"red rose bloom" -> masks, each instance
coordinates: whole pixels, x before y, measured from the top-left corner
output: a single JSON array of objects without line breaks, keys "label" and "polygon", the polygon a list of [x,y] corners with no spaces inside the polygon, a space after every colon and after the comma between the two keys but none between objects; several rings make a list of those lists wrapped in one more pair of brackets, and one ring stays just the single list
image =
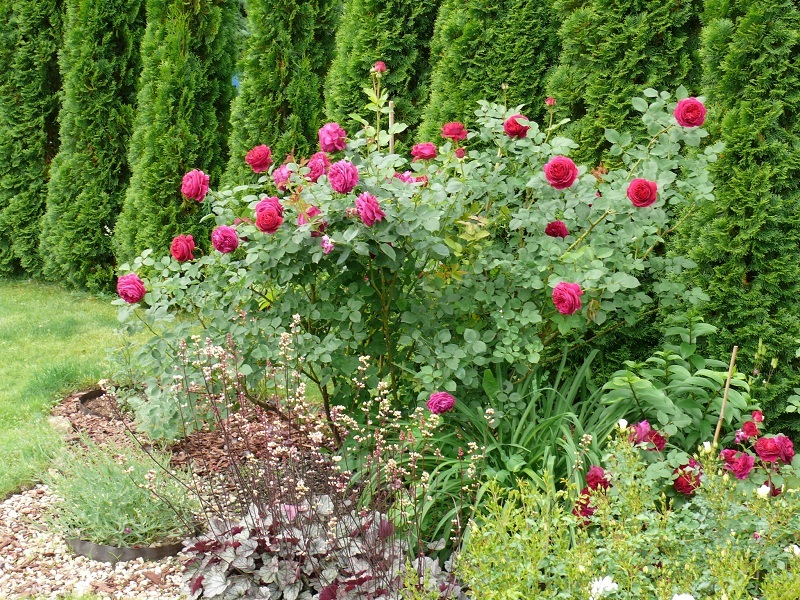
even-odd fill
[{"label": "red rose bloom", "polygon": [[442,128],[442,137],[448,139],[455,141],[460,141],[467,138],[467,131],[463,124],[459,122],[451,122],[445,124]]},{"label": "red rose bloom", "polygon": [[652,444],[658,452],[663,451],[666,444],[666,439],[657,431],[652,429],[648,421],[644,420],[633,427],[633,431],[629,437],[629,442],[636,444]]},{"label": "red rose bloom", "polygon": [[585,527],[591,524],[591,516],[596,512],[596,507],[591,506],[590,502],[591,500],[591,495],[589,487],[584,487],[581,491],[576,502],[576,504],[572,512],[577,517],[582,518],[582,523]]},{"label": "red rose bloom", "polygon": [[773,438],[778,447],[780,460],[786,464],[790,464],[794,456],[793,444],[790,438],[783,435],[778,435]]},{"label": "red rose bloom", "polygon": [[552,237],[559,237],[564,238],[569,235],[569,231],[565,223],[559,219],[548,224],[545,229],[545,235]]},{"label": "red rose bloom", "polygon": [[505,121],[503,127],[506,134],[510,137],[519,139],[526,138],[528,130],[530,129],[530,125],[523,125],[518,122],[517,119],[522,119],[527,120],[527,117],[519,113],[511,116]]},{"label": "red rose bloom", "polygon": [[195,248],[195,243],[192,235],[179,235],[174,238],[171,244],[170,251],[174,259],[179,262],[186,262],[194,259],[193,252]]},{"label": "red rose bloom", "polygon": [[272,164],[271,149],[265,145],[260,145],[251,149],[246,155],[245,160],[255,173],[259,173],[266,172]]},{"label": "red rose bloom", "polygon": [[726,468],[730,467],[735,461],[738,453],[732,449],[725,449],[720,452],[720,454],[724,461]]},{"label": "red rose bloom", "polygon": [[554,188],[560,190],[569,188],[574,183],[578,176],[578,169],[572,160],[567,157],[558,155],[552,158],[543,168],[545,176],[549,184]]},{"label": "red rose bloom", "polygon": [[754,445],[754,448],[759,457],[765,462],[777,462],[781,456],[781,449],[778,444],[775,437],[771,437],[767,438],[761,438],[756,441]]},{"label": "red rose bloom", "polygon": [[463,148],[457,148],[455,151],[455,155],[457,159],[463,159],[466,155],[466,150]]},{"label": "red rose bloom", "polygon": [[132,273],[118,278],[117,288],[118,294],[125,302],[133,304],[140,302],[144,298],[146,291],[143,283],[136,273]]},{"label": "red rose bloom", "polygon": [[759,423],[763,422],[764,418],[762,412],[758,410],[752,412],[752,418],[754,422]]},{"label": "red rose bloom", "polygon": [[684,127],[695,127],[703,125],[706,115],[706,108],[700,101],[693,97],[681,100],[677,103],[674,114],[678,124]]},{"label": "red rose bloom", "polygon": [[726,463],[726,468],[732,472],[737,479],[743,480],[747,478],[755,463],[755,457],[747,453],[741,453],[741,455],[736,457],[729,466]]},{"label": "red rose bloom", "polygon": [[584,293],[577,283],[560,282],[555,287],[552,293],[552,299],[554,304],[559,312],[564,315],[571,315],[581,309],[581,301],[580,296]]},{"label": "red rose bloom", "polygon": [[639,178],[631,181],[627,190],[627,195],[634,206],[642,208],[651,206],[657,199],[657,183],[645,179]]},{"label": "red rose bloom", "polygon": [[687,495],[693,495],[700,486],[702,470],[699,464],[694,458],[690,458],[689,463],[678,468],[674,472],[677,476],[673,483],[676,490],[681,493]]},{"label": "red rose bloom", "polygon": [[586,476],[586,482],[589,489],[596,490],[599,486],[606,490],[610,485],[610,483],[603,468],[593,465],[590,468]]},{"label": "red rose bloom", "polygon": [[434,143],[428,142],[426,143],[417,144],[412,147],[411,154],[417,160],[429,160],[437,158],[437,149]]},{"label": "red rose bloom", "polygon": [[181,190],[182,194],[188,199],[200,202],[204,199],[209,189],[209,176],[202,171],[195,169],[185,174],[182,181]]},{"label": "red rose bloom", "polygon": [[263,199],[256,205],[255,210],[256,214],[268,208],[272,208],[277,211],[279,216],[283,217],[283,207],[280,201],[277,197],[267,197]]},{"label": "red rose bloom", "polygon": [[257,213],[256,220],[256,227],[263,232],[270,234],[274,234],[283,222],[283,218],[277,210],[273,207],[269,207]]},{"label": "red rose bloom", "polygon": [[743,434],[746,440],[753,437],[757,437],[759,434],[758,428],[756,423],[752,421],[748,421],[743,424],[742,429]]}]

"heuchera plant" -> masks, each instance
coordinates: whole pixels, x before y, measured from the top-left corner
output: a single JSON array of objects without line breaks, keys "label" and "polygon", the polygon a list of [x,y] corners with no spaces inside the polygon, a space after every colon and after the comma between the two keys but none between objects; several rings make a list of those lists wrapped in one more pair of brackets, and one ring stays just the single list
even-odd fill
[{"label": "heuchera plant", "polygon": [[[658,252],[663,239],[695,205],[712,199],[706,165],[716,160],[721,144],[687,152],[707,135],[703,128],[679,126],[673,114],[675,103],[669,93],[646,90],[634,103],[653,136],[648,145],[632,145],[630,135],[610,130],[605,133],[625,168],[611,171],[575,165],[568,156],[575,143],[556,134],[561,122],[543,128],[522,116],[521,109],[482,102],[476,112],[479,129],[453,137],[451,122],[441,139],[429,141],[411,157],[386,152],[392,136],[406,127],[398,123],[385,132],[367,123],[356,138],[330,148],[329,164],[316,155],[315,164],[291,157],[272,171],[281,170],[278,186],[266,171],[257,185],[207,193],[216,226],[235,227],[239,242],[183,262],[171,258],[168,248],[158,248],[121,267],[122,273],[137,272],[147,292],[137,305],[119,299],[120,319],[131,332],[147,328],[155,335],[133,358],[147,374],[149,399],[167,400],[177,342],[199,331],[221,344],[230,334],[242,358],[240,369],[253,387],[274,349],[265,342],[284,331],[294,314],[301,314],[302,332],[299,343],[305,377],[318,386],[325,405],[355,406],[360,390],[351,380],[360,356],[373,356],[370,387],[387,380],[394,406],[413,405],[436,391],[458,392],[460,398],[480,397],[483,371],[501,367],[511,380],[523,376],[552,348],[583,339],[588,329],[600,332],[622,319],[632,324],[655,300],[641,288],[640,277],[652,278],[662,307],[679,295],[691,298],[700,294],[670,282],[668,274],[693,266],[690,261]],[[386,94],[370,91],[371,106],[380,114],[386,112]]]}]

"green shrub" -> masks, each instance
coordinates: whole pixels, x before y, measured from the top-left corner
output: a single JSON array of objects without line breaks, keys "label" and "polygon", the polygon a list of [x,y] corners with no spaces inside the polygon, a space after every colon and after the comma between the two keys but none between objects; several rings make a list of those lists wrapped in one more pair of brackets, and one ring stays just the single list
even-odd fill
[{"label": "green shrub", "polygon": [[204,207],[193,200],[183,198],[180,191],[183,175],[193,169],[201,169],[215,181],[219,181],[227,157],[226,150],[227,131],[233,87],[231,81],[236,53],[236,21],[239,9],[236,2],[207,3],[196,0],[147,0],[147,27],[141,47],[142,70],[137,101],[137,109],[128,155],[131,172],[131,179],[114,234],[115,253],[120,263],[129,260],[146,248],[168,249],[173,238],[180,234],[191,234],[201,247],[207,246],[208,228],[199,222]]},{"label": "green shrub", "polygon": [[39,241],[39,222],[44,213],[49,167],[59,145],[57,121],[61,83],[58,67],[57,52],[62,42],[62,24],[64,4],[61,0],[22,0],[13,2],[3,2],[0,8],[0,56],[3,65],[0,77],[0,275],[19,274],[38,275],[42,269],[38,251]]},{"label": "green shrub", "polygon": [[64,83],[63,102],[59,117],[61,145],[51,167],[46,214],[42,220],[41,251],[45,275],[51,279],[94,291],[109,291],[115,274],[111,236],[130,176],[126,154],[136,98],[136,85],[140,72],[139,48],[145,24],[144,0],[119,0],[112,2],[100,2],[96,0],[75,0],[69,3],[65,27],[65,44],[61,54],[61,72]]},{"label": "green shrub", "polygon": [[280,164],[287,153],[300,158],[309,156],[317,148],[317,132],[322,123],[322,87],[333,53],[334,37],[341,4],[336,0],[318,0],[311,2],[260,0],[247,0],[246,5],[249,32],[237,71],[240,75],[239,95],[234,98],[231,111],[230,156],[225,177],[227,183],[255,182],[257,178],[243,159],[248,151],[259,144],[269,143],[275,160]]}]

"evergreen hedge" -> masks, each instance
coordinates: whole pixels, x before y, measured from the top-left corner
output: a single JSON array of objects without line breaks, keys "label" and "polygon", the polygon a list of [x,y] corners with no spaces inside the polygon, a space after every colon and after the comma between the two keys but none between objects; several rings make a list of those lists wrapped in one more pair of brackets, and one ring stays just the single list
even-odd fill
[{"label": "evergreen hedge", "polygon": [[430,70],[429,59],[431,38],[440,0],[346,0],[336,38],[335,55],[325,83],[326,113],[328,119],[337,122],[351,134],[361,127],[347,115],[355,113],[370,121],[371,115],[364,107],[368,101],[362,89],[370,86],[370,70],[376,61],[383,61],[389,70],[381,78],[381,87],[389,93],[389,98],[395,102],[395,119],[408,125],[411,133],[419,125],[424,107],[428,99]]},{"label": "evergreen hedge", "polygon": [[547,71],[556,61],[560,47],[557,35],[557,14],[550,3],[542,0],[505,0],[498,2],[483,0],[444,0],[436,22],[431,49],[432,74],[430,100],[425,110],[423,123],[417,136],[421,140],[439,140],[441,125],[453,121],[461,121],[469,127],[473,126],[477,102],[482,99],[514,106],[525,103],[524,115],[540,124],[548,118],[545,103],[545,78]]},{"label": "evergreen hedge", "polygon": [[604,152],[610,145],[604,138],[605,128],[621,130],[623,122],[638,122],[638,115],[631,106],[631,98],[640,95],[644,88],[673,89],[683,84],[694,96],[698,91],[700,69],[697,51],[700,29],[700,0],[665,0],[659,3],[648,0],[587,0],[576,8],[574,0],[558,0],[556,5],[564,20],[559,32],[563,48],[557,65],[551,74],[548,87],[549,94],[557,100],[558,115],[574,119],[568,133],[581,147],[573,154],[581,162],[596,164],[605,157]]},{"label": "evergreen hedge", "polygon": [[38,253],[40,220],[45,208],[46,184],[50,164],[58,149],[58,135],[57,120],[61,82],[58,67],[57,52],[61,44],[63,5],[60,0],[4,0],[0,9],[0,57],[2,68],[0,75],[0,275],[25,274],[35,276],[41,273],[41,264]]},{"label": "evergreen hedge", "polygon": [[63,102],[59,117],[61,145],[52,165],[47,197],[47,213],[42,221],[41,248],[45,275],[52,279],[94,291],[110,289],[115,271],[111,234],[122,204],[129,177],[126,153],[136,98],[136,85],[140,72],[139,46],[145,25],[144,0],[68,0],[64,35],[64,47],[61,53],[61,72],[64,83]]},{"label": "evergreen hedge", "polygon": [[249,33],[237,71],[240,77],[239,95],[233,100],[231,117],[230,154],[225,182],[232,185],[258,179],[244,160],[246,153],[255,146],[266,143],[273,151],[273,160],[279,162],[290,152],[298,158],[307,157],[317,149],[317,132],[323,120],[323,83],[333,55],[335,31],[341,5],[340,0],[246,0],[247,21]]},{"label": "evergreen hedge", "polygon": [[[738,0],[731,2],[715,0],[706,7],[707,28],[703,40],[704,81],[708,96],[710,125],[727,145],[714,169],[716,201],[690,220],[677,251],[688,255],[700,265],[692,276],[711,298],[702,309],[703,318],[721,329],[713,344],[719,356],[730,355],[733,345],[739,345],[738,369],[751,374],[758,367],[756,399],[761,401],[770,427],[777,426],[796,435],[800,432],[800,421],[796,414],[790,419],[782,412],[793,387],[800,387],[800,362],[795,354],[800,345],[800,141],[800,9],[790,0]],[[754,361],[760,339],[767,348],[761,365]],[[779,359],[776,371],[770,376],[772,357]],[[760,383],[769,378],[767,387]]]},{"label": "evergreen hedge", "polygon": [[236,25],[239,8],[236,2],[197,0],[147,0],[147,27],[141,47],[142,70],[137,101],[137,110],[128,154],[131,173],[131,179],[114,234],[115,253],[119,262],[127,262],[147,248],[154,248],[158,254],[165,252],[176,234],[192,234],[200,247],[208,247],[209,224],[199,222],[205,208],[204,204],[184,199],[180,191],[183,175],[193,169],[200,169],[211,176],[212,186],[217,186],[227,159],[227,140],[230,104],[234,89],[231,82],[236,54]]}]

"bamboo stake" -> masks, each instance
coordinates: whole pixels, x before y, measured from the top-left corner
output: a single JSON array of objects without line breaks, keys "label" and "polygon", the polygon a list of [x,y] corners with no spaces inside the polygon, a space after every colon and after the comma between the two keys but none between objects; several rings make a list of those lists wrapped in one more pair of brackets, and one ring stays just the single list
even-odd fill
[{"label": "bamboo stake", "polygon": [[394,153],[394,143],[395,145],[394,133],[392,132],[392,128],[394,124],[394,102],[390,100],[388,104],[389,108],[389,153],[392,154]]},{"label": "bamboo stake", "polygon": [[734,346],[733,349],[728,373],[723,398],[720,413],[713,440],[712,448],[716,448],[717,446],[727,400],[729,393],[730,385],[733,374],[736,358],[738,351],[738,346]]}]

